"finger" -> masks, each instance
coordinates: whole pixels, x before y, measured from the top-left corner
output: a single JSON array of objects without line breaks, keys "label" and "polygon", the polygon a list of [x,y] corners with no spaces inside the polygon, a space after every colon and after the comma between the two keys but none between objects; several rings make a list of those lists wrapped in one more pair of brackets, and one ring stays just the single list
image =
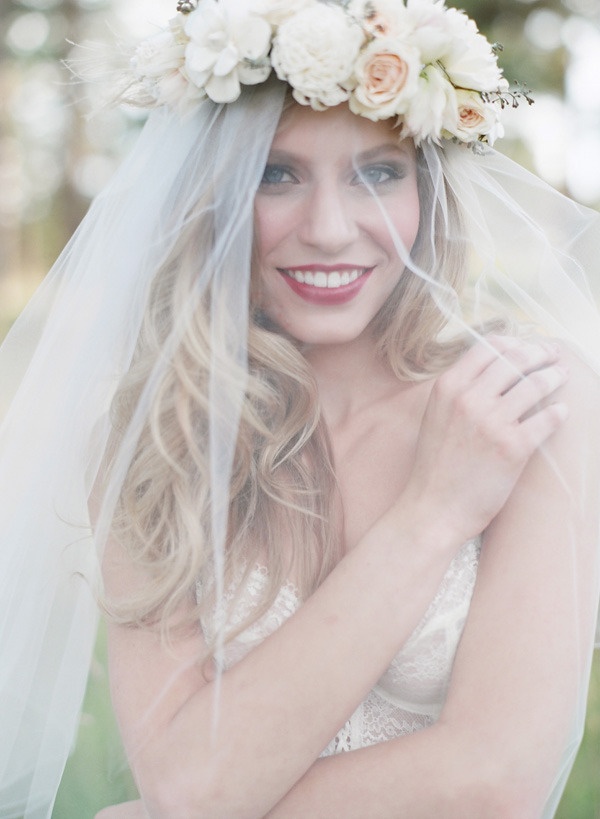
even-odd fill
[{"label": "finger", "polygon": [[536,370],[522,377],[514,386],[504,393],[501,399],[501,411],[503,416],[507,421],[522,419],[529,413],[536,410],[539,404],[549,397],[567,381],[569,373],[565,366],[555,365]]},{"label": "finger", "polygon": [[568,407],[565,403],[557,402],[544,407],[533,414],[521,423],[521,432],[524,437],[525,447],[527,448],[530,455],[547,441],[551,436],[562,424],[568,418],[569,412]]},{"label": "finger", "polygon": [[495,358],[481,374],[478,379],[478,387],[487,394],[493,396],[502,395],[513,388],[528,375],[553,365],[557,362],[560,356],[559,348],[552,344],[521,342],[514,345]]},{"label": "finger", "polygon": [[460,359],[450,370],[454,382],[461,385],[465,385],[473,381],[479,376],[495,361],[504,353],[521,342],[514,337],[506,336],[489,335],[480,338]]}]

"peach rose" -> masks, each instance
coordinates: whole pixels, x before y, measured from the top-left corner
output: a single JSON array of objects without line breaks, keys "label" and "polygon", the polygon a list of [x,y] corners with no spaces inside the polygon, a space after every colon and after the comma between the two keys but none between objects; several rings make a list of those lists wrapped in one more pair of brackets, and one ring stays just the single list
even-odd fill
[{"label": "peach rose", "polygon": [[480,110],[472,106],[465,106],[460,107],[458,114],[459,120],[459,127],[466,131],[476,131],[485,122],[485,118]]},{"label": "peach rose", "polygon": [[445,130],[462,141],[469,142],[485,137],[491,144],[499,133],[499,115],[496,106],[484,102],[478,92],[461,90],[456,92],[457,102],[456,122],[452,123],[444,123]]},{"label": "peach rose", "polygon": [[370,59],[365,67],[365,93],[374,100],[386,101],[398,95],[405,86],[409,73],[409,67],[405,60],[394,54],[377,54]]},{"label": "peach rose", "polygon": [[410,46],[378,40],[371,43],[359,57],[355,69],[357,84],[351,100],[351,107],[354,112],[375,120],[386,118],[403,113],[409,100],[416,93],[420,64],[417,51]]}]

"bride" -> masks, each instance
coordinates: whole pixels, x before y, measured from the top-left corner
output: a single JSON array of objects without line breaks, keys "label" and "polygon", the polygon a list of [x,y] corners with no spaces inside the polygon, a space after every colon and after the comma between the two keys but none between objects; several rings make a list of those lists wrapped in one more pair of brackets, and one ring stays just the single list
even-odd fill
[{"label": "bride", "polygon": [[[3,427],[0,475],[16,475],[9,532],[23,532],[25,498],[43,497],[28,530],[27,565],[37,557],[45,572],[13,570],[33,614],[26,623],[46,637],[12,673],[10,743],[22,756],[0,768],[3,800],[40,809],[52,796],[64,751],[40,749],[30,726],[40,724],[68,750],[94,629],[94,587],[98,572],[88,528],[102,552],[102,587],[95,592],[108,621],[112,700],[141,800],[101,811],[97,818],[156,817],[552,817],[579,741],[598,606],[599,323],[581,276],[600,238],[597,220],[488,148],[500,130],[498,112],[510,95],[489,45],[463,14],[433,2],[243,2],[182,3],[170,29],[138,48],[132,80],[119,92],[122,99],[157,106],[129,162],[93,211],[41,296],[54,304]],[[57,387],[43,406],[32,404],[49,360]],[[10,449],[29,432],[27,452]]]}]

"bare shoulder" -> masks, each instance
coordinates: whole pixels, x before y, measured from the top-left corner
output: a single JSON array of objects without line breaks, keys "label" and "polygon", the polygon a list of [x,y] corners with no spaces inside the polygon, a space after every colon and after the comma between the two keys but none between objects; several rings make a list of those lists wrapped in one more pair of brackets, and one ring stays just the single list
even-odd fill
[{"label": "bare shoulder", "polygon": [[585,362],[581,355],[576,352],[568,343],[563,340],[559,340],[553,339],[553,341],[560,349],[561,361],[569,368],[571,372],[576,378],[580,378],[584,381],[589,381],[590,386],[599,382],[600,376],[594,371],[590,365]]},{"label": "bare shoulder", "polygon": [[596,518],[597,498],[600,491],[600,376],[565,342],[555,341],[560,347],[560,363],[569,373],[568,380],[546,401],[566,404],[568,411],[566,419],[529,460],[506,505],[490,529],[495,530],[501,524],[518,520],[521,527],[526,520],[528,528],[532,519],[552,521],[558,529],[572,517],[574,498],[582,519],[591,524]]},{"label": "bare shoulder", "polygon": [[582,421],[587,419],[596,426],[600,426],[600,375],[593,370],[571,347],[564,342],[556,342],[561,349],[560,364],[568,370],[569,376],[566,382],[557,392],[555,400],[566,402],[569,409],[569,418],[565,428],[573,428],[575,420]]}]

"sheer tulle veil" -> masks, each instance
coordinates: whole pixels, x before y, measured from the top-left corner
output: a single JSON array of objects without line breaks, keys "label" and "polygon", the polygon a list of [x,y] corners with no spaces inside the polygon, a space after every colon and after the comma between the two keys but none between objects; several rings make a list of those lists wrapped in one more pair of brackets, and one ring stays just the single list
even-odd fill
[{"label": "sheer tulle veil", "polygon": [[[170,365],[186,320],[203,300],[210,300],[210,483],[215,576],[219,592],[228,512],[229,485],[245,383],[253,227],[253,201],[287,94],[281,82],[245,88],[237,102],[222,106],[207,100],[185,117],[162,108],[152,113],[131,155],[99,198],[0,349],[0,816],[49,817],[66,759],[73,745],[97,626],[100,557],[120,488],[165,370]],[[420,152],[421,174],[427,174],[418,257],[395,236],[397,250],[411,275],[422,277],[446,318],[442,335],[476,337],[481,327],[498,317],[563,340],[600,375],[600,324],[587,276],[595,274],[600,252],[600,217],[563,197],[493,149],[423,143]],[[129,427],[116,454],[93,532],[88,499],[103,466],[111,431],[111,403],[121,378],[130,368],[152,280],[185,231],[209,220],[212,238],[179,319],[171,326],[139,398]],[[576,705],[572,734],[545,816],[551,817],[569,770],[582,728],[588,679],[584,671]],[[468,276],[461,294],[438,276],[436,262],[443,244],[461,246]],[[592,585],[597,596],[600,551]],[[578,548],[572,542],[573,568],[577,572]],[[582,668],[589,669],[592,638]]]}]

